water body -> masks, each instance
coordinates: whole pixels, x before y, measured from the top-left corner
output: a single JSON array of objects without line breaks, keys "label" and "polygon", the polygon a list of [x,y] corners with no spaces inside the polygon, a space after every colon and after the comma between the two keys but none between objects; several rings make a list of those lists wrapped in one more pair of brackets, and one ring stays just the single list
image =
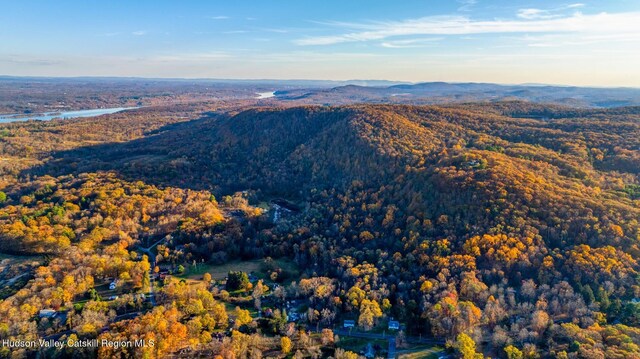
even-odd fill
[{"label": "water body", "polygon": [[20,114],[0,114],[0,123],[5,123],[23,121],[32,120],[49,121],[53,119],[69,119],[83,117],[93,117],[107,114],[111,114],[132,109],[135,109],[139,107],[118,107],[116,108],[112,108],[92,109],[61,112],[50,112],[39,114],[28,115]]},{"label": "water body", "polygon": [[256,94],[258,95],[257,98],[260,99],[265,99],[275,97],[275,92],[261,92]]}]

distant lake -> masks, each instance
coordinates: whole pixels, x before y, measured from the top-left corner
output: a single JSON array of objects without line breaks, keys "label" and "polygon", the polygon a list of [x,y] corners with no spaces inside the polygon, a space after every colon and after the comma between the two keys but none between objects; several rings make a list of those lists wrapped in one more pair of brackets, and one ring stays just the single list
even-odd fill
[{"label": "distant lake", "polygon": [[260,99],[264,99],[271,98],[275,96],[275,92],[261,92],[256,94],[259,96],[256,98]]},{"label": "distant lake", "polygon": [[49,112],[38,114],[29,115],[21,114],[0,114],[0,123],[5,123],[22,121],[33,120],[47,121],[58,118],[63,119],[69,119],[83,117],[93,117],[107,114],[111,114],[127,110],[139,108],[137,107],[118,107],[116,108],[92,109],[61,112]]}]

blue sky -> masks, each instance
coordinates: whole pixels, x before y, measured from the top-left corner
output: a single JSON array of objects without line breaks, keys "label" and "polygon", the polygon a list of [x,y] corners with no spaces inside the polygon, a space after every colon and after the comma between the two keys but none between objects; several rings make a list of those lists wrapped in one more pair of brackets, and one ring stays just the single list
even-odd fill
[{"label": "blue sky", "polygon": [[0,1],[0,74],[34,76],[114,76],[267,79],[383,79],[409,81],[462,81],[512,83],[538,83],[640,87],[640,0],[594,1],[499,1],[495,0],[413,1],[342,0],[304,1],[38,1]]}]

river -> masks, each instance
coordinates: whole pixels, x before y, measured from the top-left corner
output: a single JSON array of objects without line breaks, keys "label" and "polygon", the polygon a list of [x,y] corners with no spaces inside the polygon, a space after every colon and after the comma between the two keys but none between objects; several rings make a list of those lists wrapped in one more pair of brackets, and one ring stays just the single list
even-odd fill
[{"label": "river", "polygon": [[63,119],[67,119],[83,117],[93,117],[107,114],[111,114],[132,109],[135,109],[139,107],[119,107],[115,108],[107,108],[95,109],[79,110],[63,112],[51,112],[27,115],[21,114],[0,114],[0,123],[5,123],[22,121],[33,120],[47,121],[58,118]]},{"label": "river", "polygon": [[260,99],[265,99],[275,97],[275,92],[259,92],[261,93],[257,93],[257,98]]}]

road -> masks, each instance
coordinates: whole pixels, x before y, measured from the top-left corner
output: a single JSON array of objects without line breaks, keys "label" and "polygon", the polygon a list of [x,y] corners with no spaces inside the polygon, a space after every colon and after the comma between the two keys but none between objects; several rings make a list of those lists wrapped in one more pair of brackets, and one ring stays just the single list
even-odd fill
[{"label": "road", "polygon": [[150,250],[159,244],[164,241],[168,239],[167,236],[161,238],[149,246],[145,248],[137,245],[137,249],[144,253],[148,255],[150,265],[149,274],[150,284],[149,289],[148,296],[152,305],[155,307],[156,305],[154,285],[153,274],[153,270],[156,265],[156,255]]},{"label": "road", "polygon": [[395,337],[390,337],[389,340],[388,350],[388,354],[387,358],[390,359],[395,359],[396,357],[396,342]]},{"label": "road", "polygon": [[4,287],[13,285],[17,280],[21,278],[30,274],[30,272],[25,272],[27,273],[23,273],[5,281],[6,282],[1,285]]},{"label": "road", "polygon": [[155,255],[151,250],[151,249],[167,239],[167,237],[166,236],[161,238],[149,246],[145,248],[141,246],[137,246],[136,248],[141,251],[148,255],[149,259],[149,261],[155,264]]},{"label": "road", "polygon": [[154,307],[158,304],[156,304],[154,286],[155,280],[153,277],[153,270],[156,264],[155,261],[155,256],[154,259],[151,263],[150,261],[149,276],[149,288],[148,297],[153,307]]}]

